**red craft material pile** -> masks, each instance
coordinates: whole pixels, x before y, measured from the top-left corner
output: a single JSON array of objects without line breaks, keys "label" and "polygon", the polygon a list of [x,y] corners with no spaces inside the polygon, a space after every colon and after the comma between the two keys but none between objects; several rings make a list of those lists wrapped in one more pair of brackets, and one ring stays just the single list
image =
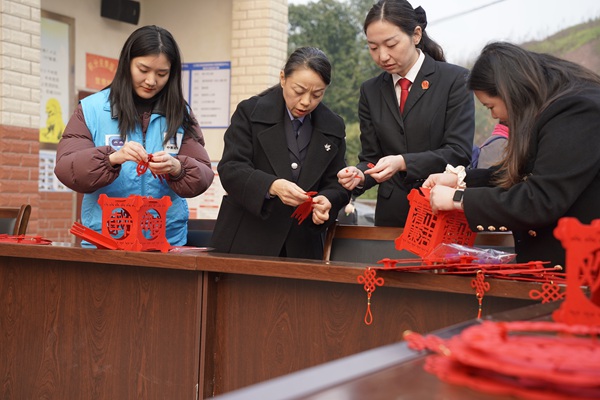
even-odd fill
[{"label": "red craft material pile", "polygon": [[53,242],[40,236],[16,235],[0,234],[0,242],[12,243],[23,244],[48,245]]},{"label": "red craft material pile", "polygon": [[428,350],[434,353],[427,358],[425,369],[447,382],[465,386],[484,392],[537,400],[580,399],[600,398],[600,249],[600,220],[595,220],[588,226],[573,218],[561,218],[554,233],[566,250],[566,298],[552,315],[553,321],[523,321],[503,322],[487,321],[467,328],[447,341],[432,335],[424,336],[411,332],[404,333],[409,347],[417,350]]},{"label": "red craft material pile", "polygon": [[430,252],[443,243],[451,243],[468,246],[473,246],[477,234],[470,229],[463,212],[457,211],[449,211],[433,214],[429,199],[429,188],[412,189],[408,196],[410,208],[405,227],[401,236],[396,239],[395,246],[398,250],[407,250],[425,259]]},{"label": "red craft material pile", "polygon": [[423,336],[410,332],[404,333],[410,347],[416,350],[429,350],[435,353],[426,359],[425,369],[447,382],[466,386],[479,391],[501,395],[511,395],[529,399],[547,400],[600,398],[600,345],[598,341],[600,327],[577,326],[550,322],[493,322],[489,321],[467,328],[460,334],[448,340],[444,340],[434,336]]}]

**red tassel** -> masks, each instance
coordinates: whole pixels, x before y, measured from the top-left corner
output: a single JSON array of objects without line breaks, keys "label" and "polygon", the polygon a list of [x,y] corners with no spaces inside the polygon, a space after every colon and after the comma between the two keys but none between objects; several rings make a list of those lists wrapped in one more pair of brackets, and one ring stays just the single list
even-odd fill
[{"label": "red tassel", "polygon": [[312,211],[313,205],[312,206],[313,201],[312,197],[318,193],[315,191],[311,191],[306,193],[309,197],[309,198],[299,205],[294,211],[290,217],[297,219],[299,225],[310,215]]}]

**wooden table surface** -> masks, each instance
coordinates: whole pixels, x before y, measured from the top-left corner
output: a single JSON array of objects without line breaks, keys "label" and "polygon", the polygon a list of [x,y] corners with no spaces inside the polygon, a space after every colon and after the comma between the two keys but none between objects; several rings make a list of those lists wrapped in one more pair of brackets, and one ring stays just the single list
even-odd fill
[{"label": "wooden table surface", "polygon": [[[469,387],[446,383],[424,369],[425,360],[429,353],[416,351],[409,349],[406,342],[402,341],[357,354],[234,391],[215,397],[215,400],[243,400],[250,399],[273,400],[329,400],[333,399],[406,400],[430,400],[434,399],[453,400],[475,399],[482,400],[512,400],[514,396],[485,393]],[[558,303],[539,304],[488,316],[483,320],[498,321],[535,320],[550,320],[550,314],[558,307]],[[478,319],[465,322],[433,332],[437,336],[446,339],[458,334],[464,329],[479,323]]]},{"label": "wooden table surface", "polygon": [[[386,282],[373,293],[371,304],[373,323],[369,326],[364,323],[367,301],[366,293],[357,280],[368,264],[225,255],[196,250],[174,253],[112,251],[69,247],[2,243],[0,247],[0,379],[0,399],[44,398],[49,399],[81,398],[92,399],[185,399],[208,398],[344,357],[399,342],[405,329],[428,332],[472,319],[477,314],[477,301],[470,285],[471,277],[385,271],[377,272]],[[489,279],[491,288],[483,300],[484,315],[513,309],[534,303],[528,296],[530,290],[540,288],[540,284]]]}]

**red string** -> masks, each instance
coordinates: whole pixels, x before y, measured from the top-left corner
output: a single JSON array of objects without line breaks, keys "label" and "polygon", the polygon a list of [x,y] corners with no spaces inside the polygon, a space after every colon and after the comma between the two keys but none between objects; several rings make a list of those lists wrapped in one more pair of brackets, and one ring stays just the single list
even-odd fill
[{"label": "red string", "polygon": [[306,193],[309,197],[295,209],[291,216],[292,218],[296,218],[298,221],[298,226],[311,214],[313,206],[313,196],[318,193],[315,191],[310,191]]},{"label": "red string", "polygon": [[371,325],[373,321],[373,317],[371,311],[371,299],[372,293],[370,292],[368,293],[367,306],[367,310],[364,319],[365,324],[367,325]]},{"label": "red string", "polygon": [[366,325],[371,325],[373,321],[373,317],[371,311],[371,297],[377,286],[383,286],[384,282],[383,278],[379,277],[376,277],[376,270],[369,267],[365,270],[364,274],[357,277],[357,281],[363,285],[364,289],[367,293],[367,309],[364,321]]},{"label": "red string", "polygon": [[140,161],[137,165],[136,171],[137,171],[138,176],[139,176],[145,173],[147,170],[149,166],[149,163],[151,155],[149,155],[149,157],[148,161]]},{"label": "red string", "polygon": [[[149,163],[153,161],[153,157],[152,154],[148,154],[148,161],[140,161],[137,165],[136,169],[138,176],[142,175],[143,174],[147,171],[149,167]],[[152,175],[155,179],[158,178],[162,184],[163,180],[168,182],[169,178],[169,174],[160,174],[158,175],[151,171]]]},{"label": "red string", "polygon": [[[388,270],[417,273],[430,272],[442,275],[457,275],[476,274],[470,285],[475,291],[478,307],[477,319],[481,319],[482,313],[482,304],[485,293],[490,290],[490,283],[486,282],[485,278],[506,279],[516,281],[537,282],[542,283],[549,282],[550,284],[543,286],[541,291],[531,290],[530,297],[535,300],[541,299],[545,302],[553,301],[565,298],[565,293],[560,291],[558,284],[566,283],[566,273],[558,272],[563,268],[556,266],[552,269],[544,267],[545,262],[536,261],[518,264],[476,264],[473,259],[465,259],[455,263],[442,259],[438,261],[430,259],[397,259],[383,258],[376,263],[384,265],[381,267],[369,266],[365,269],[363,274],[357,277],[359,283],[364,284],[364,289],[369,297],[367,315],[370,315],[370,296],[377,286],[383,286],[384,282],[382,278],[376,278],[376,270]],[[365,323],[370,324],[365,316]],[[372,315],[369,319],[372,323]]]},{"label": "red string", "polygon": [[477,319],[481,319],[482,311],[482,302],[485,292],[490,291],[490,286],[489,282],[485,282],[485,277],[482,270],[477,272],[476,278],[471,281],[471,287],[475,289],[476,293],[476,297],[478,301],[478,312]]}]

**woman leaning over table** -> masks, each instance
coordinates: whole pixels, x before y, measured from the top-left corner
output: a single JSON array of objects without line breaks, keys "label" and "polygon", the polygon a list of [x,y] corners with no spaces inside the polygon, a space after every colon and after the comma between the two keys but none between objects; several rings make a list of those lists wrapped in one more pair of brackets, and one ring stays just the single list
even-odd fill
[{"label": "woman leaning over table", "polygon": [[[280,74],[280,83],[240,103],[224,136],[225,146],[218,168],[220,178],[227,195],[223,197],[211,244],[219,252],[242,254],[320,259],[323,255],[323,243],[325,230],[349,199],[349,192],[338,184],[336,172],[345,165],[345,128],[343,120],[321,102],[331,81],[331,65],[325,54],[315,47],[302,47],[292,53]],[[316,191],[312,211],[300,225],[292,216],[295,208],[311,198],[306,192]]]},{"label": "woman leaning over table", "polygon": [[459,189],[458,175],[446,173],[431,175],[422,186],[431,187],[431,204],[434,211],[458,209],[463,210],[471,228],[476,231],[513,231],[518,262],[545,261],[564,266],[565,252],[559,241],[554,237],[553,231],[561,217],[574,217],[586,224],[600,217],[600,121],[600,76],[576,64],[549,55],[530,52],[510,43],[493,43],[486,46],[474,64],[469,80],[469,85],[481,103],[490,110],[492,117],[507,122],[510,132],[505,158],[499,166],[481,170],[477,169],[466,171],[466,190]]}]

